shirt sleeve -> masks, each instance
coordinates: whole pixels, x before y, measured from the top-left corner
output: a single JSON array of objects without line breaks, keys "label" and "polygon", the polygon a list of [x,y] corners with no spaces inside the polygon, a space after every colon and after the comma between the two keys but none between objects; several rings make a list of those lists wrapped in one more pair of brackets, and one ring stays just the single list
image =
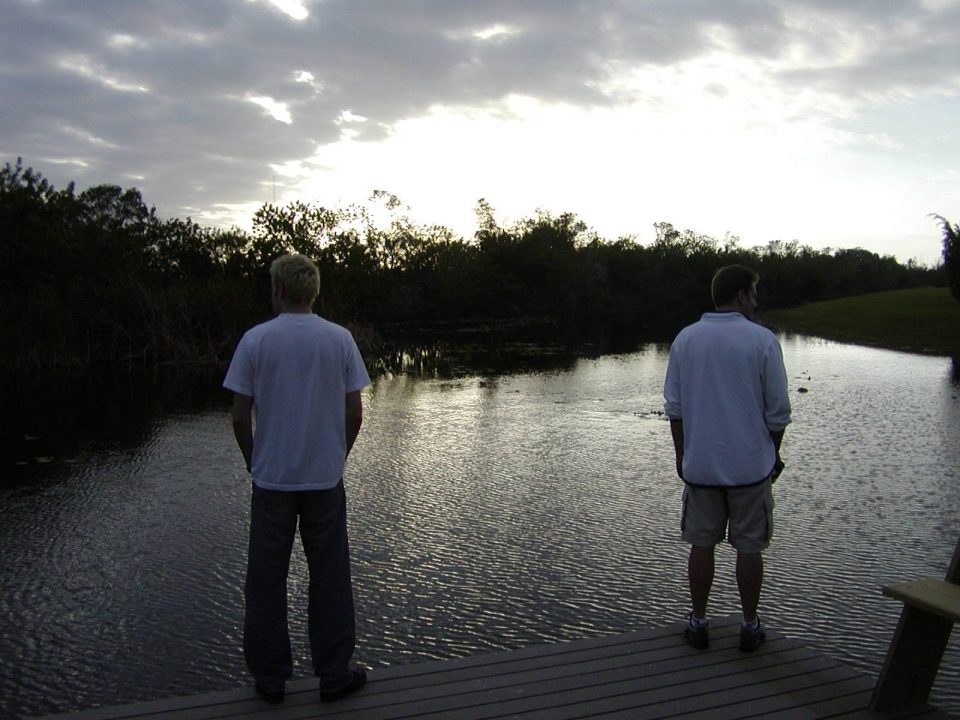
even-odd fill
[{"label": "shirt sleeve", "polygon": [[681,392],[680,375],[678,366],[677,351],[676,343],[674,343],[669,356],[667,370],[664,385],[664,409],[665,413],[670,420],[678,420],[682,419],[681,403]]},{"label": "shirt sleeve", "polygon": [[346,392],[354,392],[362,389],[371,383],[370,379],[361,355],[355,341],[352,336],[348,332],[346,346],[347,351],[346,366],[346,383],[345,381]]},{"label": "shirt sleeve", "polygon": [[223,387],[238,393],[252,397],[254,396],[253,387],[253,374],[252,361],[247,334],[242,337],[235,351],[223,383]]},{"label": "shirt sleeve", "polygon": [[765,356],[764,381],[764,416],[766,425],[770,431],[775,432],[783,430],[791,421],[791,404],[789,398],[786,372],[782,354],[782,350],[778,342],[774,341],[770,345]]}]

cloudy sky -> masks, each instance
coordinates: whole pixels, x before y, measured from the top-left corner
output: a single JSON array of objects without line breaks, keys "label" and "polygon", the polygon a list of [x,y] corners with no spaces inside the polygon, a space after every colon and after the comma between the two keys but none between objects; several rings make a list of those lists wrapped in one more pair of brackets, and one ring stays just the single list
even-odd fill
[{"label": "cloudy sky", "polygon": [[544,210],[575,213],[607,239],[628,235],[649,243],[658,220],[716,236],[737,234],[746,246],[793,239],[814,247],[857,247],[933,264],[940,256],[940,232],[931,212],[960,223],[960,0],[0,0],[0,162],[22,160],[61,187],[72,179],[81,188],[100,183],[137,187],[161,217],[190,217],[204,224],[249,226],[250,214],[263,203],[298,199],[330,206],[365,200],[376,188],[398,195],[419,222],[444,224],[471,236],[476,200],[486,197],[503,225]]}]

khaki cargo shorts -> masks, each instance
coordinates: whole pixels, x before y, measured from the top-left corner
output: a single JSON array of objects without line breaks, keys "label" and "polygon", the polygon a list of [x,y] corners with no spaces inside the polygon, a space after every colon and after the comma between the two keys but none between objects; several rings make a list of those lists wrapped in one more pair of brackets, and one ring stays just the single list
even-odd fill
[{"label": "khaki cargo shorts", "polygon": [[682,540],[699,547],[711,547],[721,543],[726,536],[731,545],[742,553],[760,553],[768,547],[773,534],[773,513],[774,503],[770,479],[745,487],[710,487],[686,485],[684,489],[681,522]]}]

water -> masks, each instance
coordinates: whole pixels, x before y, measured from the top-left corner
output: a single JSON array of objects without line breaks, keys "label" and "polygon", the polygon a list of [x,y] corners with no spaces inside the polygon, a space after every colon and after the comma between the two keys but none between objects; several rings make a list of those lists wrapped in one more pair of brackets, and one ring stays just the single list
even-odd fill
[{"label": "water", "polygon": [[[385,373],[365,392],[365,423],[347,474],[359,635],[357,660],[378,667],[618,632],[677,621],[686,614],[685,547],[677,537],[680,483],[675,477],[668,425],[659,412],[667,346],[647,345],[635,352],[591,358],[521,347],[520,363],[504,363],[503,352],[465,359],[450,355],[444,373],[418,367],[418,373]],[[0,717],[18,717],[249,685],[239,648],[249,483],[231,435],[226,394],[213,399],[185,410],[174,401],[139,414],[124,405],[114,420],[78,430],[81,441],[45,447],[38,438],[1,490]],[[960,532],[960,391],[950,359],[909,355],[792,337],[782,339],[795,411],[782,451],[788,468],[775,487],[777,531],[769,553],[762,611],[767,624],[863,671],[877,674],[899,614],[899,604],[880,595],[883,583],[927,575],[943,576]],[[960,712],[960,653],[954,633],[932,699],[943,709]],[[737,611],[732,550],[720,551],[711,608],[715,615]],[[292,612],[297,676],[310,675],[303,613]],[[305,564],[295,553],[289,589],[293,609],[305,606]]]}]

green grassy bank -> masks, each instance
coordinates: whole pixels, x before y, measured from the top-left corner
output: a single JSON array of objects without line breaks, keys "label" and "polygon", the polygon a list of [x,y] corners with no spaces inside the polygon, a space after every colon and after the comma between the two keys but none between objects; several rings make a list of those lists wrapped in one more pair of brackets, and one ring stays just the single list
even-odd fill
[{"label": "green grassy bank", "polygon": [[919,288],[862,295],[808,304],[784,310],[770,311],[763,314],[762,321],[773,328],[845,342],[920,353],[960,356],[960,302],[954,300],[947,288]]}]

